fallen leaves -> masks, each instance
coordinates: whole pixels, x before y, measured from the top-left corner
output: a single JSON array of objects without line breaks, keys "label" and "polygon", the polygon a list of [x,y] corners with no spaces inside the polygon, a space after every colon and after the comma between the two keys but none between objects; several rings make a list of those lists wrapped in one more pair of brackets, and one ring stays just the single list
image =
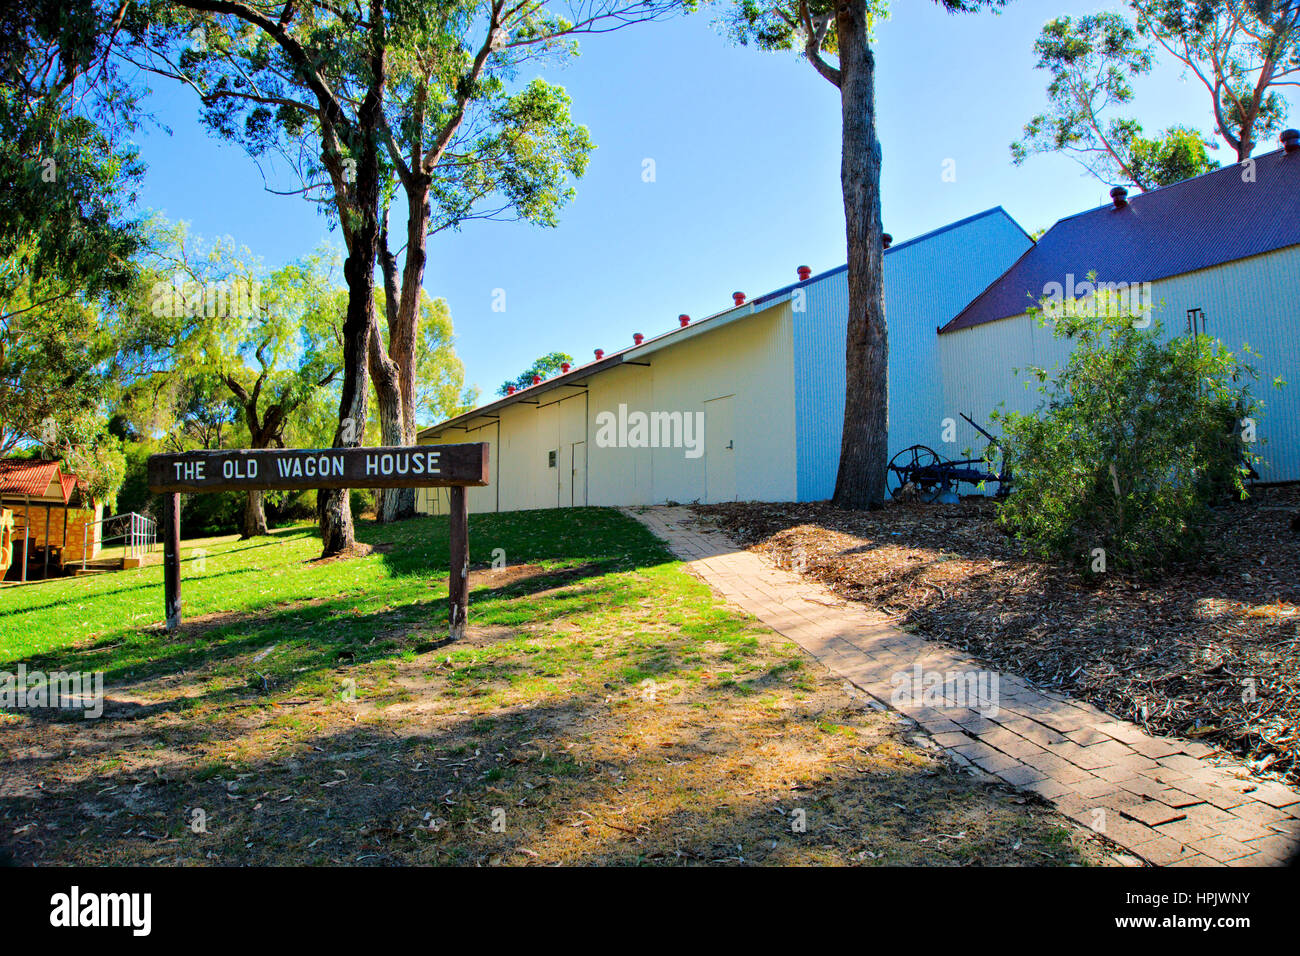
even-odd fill
[{"label": "fallen leaves", "polygon": [[889,612],[903,629],[951,644],[1048,689],[1066,692],[1157,733],[1197,738],[1249,761],[1253,770],[1300,780],[1300,540],[1289,524],[1300,503],[1300,488],[1257,488],[1251,500],[1227,504],[1215,513],[1206,556],[1149,581],[1111,575],[1094,585],[1069,570],[1026,557],[996,523],[992,500],[971,497],[956,505],[892,504],[877,512],[850,512],[823,504],[736,504],[701,506],[696,511],[784,568],[801,570],[846,597]]}]

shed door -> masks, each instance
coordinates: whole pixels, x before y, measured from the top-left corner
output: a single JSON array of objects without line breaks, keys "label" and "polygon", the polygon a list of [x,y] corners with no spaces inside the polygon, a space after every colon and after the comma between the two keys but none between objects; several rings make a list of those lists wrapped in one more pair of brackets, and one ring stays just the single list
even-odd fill
[{"label": "shed door", "polygon": [[706,477],[705,498],[706,504],[736,501],[735,453],[732,395],[704,402]]},{"label": "shed door", "polygon": [[570,451],[571,499],[569,503],[576,507],[582,507],[586,505],[586,447],[585,442],[570,443]]}]

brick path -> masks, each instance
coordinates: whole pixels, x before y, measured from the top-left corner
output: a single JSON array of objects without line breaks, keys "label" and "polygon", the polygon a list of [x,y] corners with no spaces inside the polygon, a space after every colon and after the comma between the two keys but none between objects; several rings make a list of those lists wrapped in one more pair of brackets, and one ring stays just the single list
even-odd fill
[{"label": "brick path", "polygon": [[1239,766],[1215,765],[1212,749],[1200,743],[1150,735],[1137,726],[1059,694],[1040,690],[1013,674],[997,673],[997,695],[968,705],[954,692],[946,700],[899,698],[915,673],[988,673],[975,661],[943,643],[925,640],[891,626],[883,615],[839,598],[833,592],[740,547],[721,532],[701,525],[685,506],[624,510],[657,534],[688,567],[724,597],[802,647],[829,668],[871,696],[917,722],[953,759],[1049,799],[1063,814],[1099,832],[1149,863],[1160,865],[1280,865],[1300,847],[1300,794],[1285,786],[1251,777]]}]

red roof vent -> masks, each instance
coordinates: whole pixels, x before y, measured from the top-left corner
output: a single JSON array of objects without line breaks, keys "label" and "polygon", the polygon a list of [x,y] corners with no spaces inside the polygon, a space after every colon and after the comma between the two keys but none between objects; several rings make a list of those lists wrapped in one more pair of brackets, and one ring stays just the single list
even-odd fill
[{"label": "red roof vent", "polygon": [[883,249],[888,249],[891,247],[893,238],[891,234],[887,233],[882,233],[882,245]]},{"label": "red roof vent", "polygon": [[594,350],[595,359],[598,361],[604,358],[604,350],[598,348]]},{"label": "red roof vent", "polygon": [[800,281],[807,281],[811,275],[811,268],[805,265],[797,266],[797,273]]},{"label": "red roof vent", "polygon": [[644,340],[644,335],[638,332],[633,334],[634,345],[640,345]]},{"label": "red roof vent", "polygon": [[1300,130],[1292,129],[1285,129],[1280,135],[1279,140],[1284,148],[1286,153],[1291,153],[1300,151]]},{"label": "red roof vent", "polygon": [[1116,186],[1110,190],[1110,194],[1115,209],[1120,209],[1124,207],[1128,204],[1127,200],[1128,190],[1122,186]]},{"label": "red roof vent", "polygon": [[740,291],[737,291],[732,293],[734,302],[736,306],[744,305],[746,298],[744,293]]},{"label": "red roof vent", "polygon": [[678,316],[679,326],[683,328],[689,325],[691,321],[691,317],[687,314],[682,314]]}]

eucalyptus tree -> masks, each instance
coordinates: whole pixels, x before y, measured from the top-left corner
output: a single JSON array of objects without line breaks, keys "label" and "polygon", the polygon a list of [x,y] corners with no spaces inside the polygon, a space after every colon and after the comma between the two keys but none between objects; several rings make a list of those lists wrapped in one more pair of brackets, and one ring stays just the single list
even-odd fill
[{"label": "eucalyptus tree", "polygon": [[[383,441],[387,444],[413,444],[416,431],[418,310],[430,236],[474,219],[521,218],[538,225],[555,226],[559,209],[574,195],[570,180],[582,176],[592,147],[586,130],[573,121],[564,89],[537,79],[515,90],[508,81],[530,60],[567,57],[577,53],[571,38],[594,30],[619,11],[632,18],[654,18],[667,4],[594,4],[569,20],[541,3],[512,5],[495,0],[487,3],[444,4],[430,11],[431,18],[413,44],[400,74],[395,69],[388,101],[386,143],[393,179],[393,205],[406,211],[404,226],[397,228],[404,252],[400,269],[385,227],[381,232],[380,262],[385,290],[386,340],[376,328],[371,336],[370,366],[378,398]],[[414,514],[413,489],[390,489],[379,493],[376,510],[381,522]]]},{"label": "eucalyptus tree", "polygon": [[1134,100],[1133,78],[1152,73],[1159,52],[1202,85],[1209,96],[1214,135],[1231,149],[1238,163],[1249,158],[1256,147],[1281,129],[1288,111],[1283,89],[1300,85],[1300,0],[1129,0],[1131,17],[1115,11],[1072,18],[1060,17],[1046,23],[1035,45],[1039,68],[1050,72],[1049,109],[1031,118],[1020,141],[1012,144],[1013,161],[1020,165],[1031,153],[1061,152],[1072,156],[1099,178],[1108,183],[1129,182],[1147,190],[1206,172],[1219,164],[1206,153],[1218,145],[1187,125],[1174,125],[1150,140],[1135,119],[1112,114]]},{"label": "eucalyptus tree", "polygon": [[1135,26],[1119,13],[1105,12],[1076,18],[1062,16],[1045,23],[1034,46],[1038,68],[1049,73],[1048,109],[1033,116],[1024,128],[1023,137],[1011,146],[1013,162],[1020,166],[1031,154],[1057,152],[1068,154],[1099,179],[1111,186],[1123,182],[1147,190],[1199,175],[1219,165],[1207,155],[1213,144],[1187,126],[1172,126],[1154,139],[1145,136],[1142,125],[1131,117],[1115,115],[1115,111],[1132,103],[1134,95],[1133,79],[1149,74],[1153,66],[1153,44],[1143,43]]},{"label": "eucalyptus tree", "polygon": [[144,169],[129,138],[138,117],[136,92],[110,54],[121,35],[130,5],[124,0],[34,0],[0,10],[0,220],[0,454],[20,446],[39,446],[43,453],[68,459],[96,496],[110,501],[124,465],[116,441],[102,426],[129,361],[151,345],[151,330],[129,308],[137,279],[133,259],[143,240],[130,206]]},{"label": "eucalyptus tree", "polygon": [[1204,87],[1210,98],[1216,134],[1235,152],[1238,162],[1248,159],[1257,145],[1282,128],[1288,108],[1281,90],[1300,85],[1300,0],[1130,0],[1140,35],[1150,37]]},{"label": "eucalyptus tree", "polygon": [[[846,348],[846,393],[839,465],[833,501],[838,506],[857,509],[877,507],[884,501],[887,465],[888,349],[883,297],[883,251],[880,202],[881,145],[877,136],[875,117],[875,61],[872,46],[872,25],[885,14],[885,0],[737,0],[727,18],[734,37],[743,44],[753,43],[763,50],[797,50],[821,76],[840,91],[842,121],[841,182],[846,221],[849,309]],[[1003,6],[1007,0],[932,0],[949,14]]]},{"label": "eucalyptus tree", "polygon": [[[366,383],[375,382],[384,444],[414,441],[420,304],[429,235],[473,219],[514,217],[553,226],[559,208],[573,195],[569,180],[582,174],[591,145],[585,130],[573,122],[564,90],[539,80],[517,85],[518,74],[530,60],[573,56],[576,38],[662,17],[690,4],[690,0],[575,0],[571,3],[536,0],[454,0],[433,4],[410,0],[370,0],[365,8],[320,0],[284,4],[225,0],[163,0],[145,62],[151,69],[190,84],[202,97],[204,122],[218,134],[240,142],[256,157],[275,156],[288,162],[298,192],[331,208],[350,251],[346,275],[357,320],[346,324],[344,388],[338,443],[357,444],[365,416]],[[345,496],[332,494],[321,519],[326,553],[334,553],[352,542]],[[401,268],[389,245],[388,211],[405,205]],[[386,495],[380,515],[385,519],[413,511],[414,495]],[[379,264],[388,334],[381,336],[370,295]]]},{"label": "eucalyptus tree", "polygon": [[[139,65],[190,84],[203,96],[205,121],[217,133],[241,140],[259,156],[287,133],[297,135],[311,129],[320,165],[328,175],[333,209],[347,251],[343,270],[349,296],[340,332],[343,363],[334,447],[359,446],[368,410],[367,346],[374,319],[375,267],[378,253],[383,109],[390,58],[390,26],[419,5],[375,0],[346,4],[320,0],[271,4],[260,0],[155,0],[149,8],[132,54]],[[355,536],[348,494],[342,490],[328,490],[317,495],[323,555],[337,554],[353,548]],[[242,121],[231,103],[254,104]],[[226,62],[232,65],[223,71],[214,65]]]},{"label": "eucalyptus tree", "polygon": [[[52,303],[80,298],[83,302],[130,292],[134,278],[132,258],[142,244],[139,224],[128,208],[144,172],[130,138],[138,118],[137,92],[121,75],[111,54],[129,5],[123,0],[33,0],[27,4],[6,6],[0,19],[0,178],[6,186],[0,197],[0,331],[0,343],[15,336],[24,314]],[[10,302],[20,287],[30,300],[21,313]]]}]

